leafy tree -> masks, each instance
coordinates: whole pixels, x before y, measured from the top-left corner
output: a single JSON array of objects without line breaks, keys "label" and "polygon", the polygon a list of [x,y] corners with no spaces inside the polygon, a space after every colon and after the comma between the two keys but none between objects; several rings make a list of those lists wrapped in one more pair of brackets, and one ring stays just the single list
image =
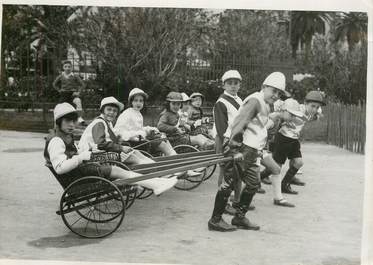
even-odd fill
[{"label": "leafy tree", "polygon": [[339,15],[335,33],[335,41],[343,41],[347,40],[350,53],[358,42],[367,43],[367,30],[368,18],[366,13],[354,12],[346,13],[344,12]]},{"label": "leafy tree", "polygon": [[205,32],[205,24],[209,18],[202,9],[171,9],[149,8],[118,8],[98,7],[95,12],[83,12],[79,18],[75,19],[73,25],[78,29],[79,35],[73,45],[83,50],[87,50],[93,54],[101,64],[101,71],[112,74],[103,78],[116,85],[109,88],[114,95],[116,90],[126,89],[124,97],[130,88],[138,86],[148,90],[152,96],[158,97],[164,95],[172,84],[171,80],[176,70],[186,63],[186,53],[189,48],[198,47]]},{"label": "leafy tree", "polygon": [[325,23],[330,21],[330,17],[328,13],[315,11],[291,11],[291,36],[292,56],[295,60],[296,54],[299,44],[305,47],[305,61],[309,62],[311,51],[312,40],[315,34],[325,34],[325,30],[326,28]]}]

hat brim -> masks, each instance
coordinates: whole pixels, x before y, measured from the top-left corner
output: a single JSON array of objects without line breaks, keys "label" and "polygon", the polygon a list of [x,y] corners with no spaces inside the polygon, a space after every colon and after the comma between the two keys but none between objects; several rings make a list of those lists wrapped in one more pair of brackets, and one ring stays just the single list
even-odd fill
[{"label": "hat brim", "polygon": [[292,114],[296,116],[301,118],[304,117],[304,113],[300,111],[298,111],[286,109],[286,111],[287,111]]},{"label": "hat brim", "polygon": [[234,77],[230,77],[228,78],[222,79],[222,81],[223,83],[227,81],[228,80],[240,80],[238,81],[242,82],[242,78]]},{"label": "hat brim", "polygon": [[78,115],[78,111],[76,110],[74,111],[70,111],[57,115],[59,116],[54,117],[54,121],[58,121],[57,120],[66,116],[70,114],[74,113]]},{"label": "hat brim", "polygon": [[307,102],[313,102],[318,103],[322,106],[326,106],[326,104],[327,103],[316,100],[304,100]]},{"label": "hat brim", "polygon": [[135,96],[137,95],[141,95],[145,97],[144,98],[147,100],[149,97],[149,95],[147,93],[143,92],[139,92],[137,93],[136,93],[130,96],[129,99],[129,100]]},{"label": "hat brim", "polygon": [[111,102],[107,103],[102,106],[101,107],[100,109],[102,110],[105,106],[110,105],[115,105],[119,108],[119,112],[121,112],[124,108],[124,104],[123,104],[119,102]]}]

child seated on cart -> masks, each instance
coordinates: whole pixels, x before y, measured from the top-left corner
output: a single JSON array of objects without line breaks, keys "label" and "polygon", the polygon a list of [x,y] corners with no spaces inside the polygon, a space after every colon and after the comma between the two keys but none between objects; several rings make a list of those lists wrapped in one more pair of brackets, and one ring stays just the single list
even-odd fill
[{"label": "child seated on cart", "polygon": [[[123,140],[127,142],[132,146],[136,146],[146,143],[148,140],[150,147],[150,152],[153,153],[159,151],[166,156],[176,155],[177,154],[167,139],[156,127],[144,126],[141,111],[144,107],[145,101],[149,95],[139,88],[135,88],[130,91],[128,101],[129,107],[119,116],[114,128],[115,133]],[[190,170],[186,173],[190,176],[196,176],[201,174],[201,173]]]},{"label": "child seated on cart", "polygon": [[143,117],[141,111],[143,110],[146,99],[148,99],[148,94],[143,91],[144,90],[138,88],[134,88],[129,92],[128,102],[129,106],[124,112],[120,114],[114,127],[114,132],[123,140],[127,142],[132,146],[138,145],[146,140],[150,140],[150,147],[151,151],[159,151],[167,156],[172,155],[176,155],[176,153],[169,142],[164,135],[162,135],[156,127],[144,126],[143,121]]},{"label": "child seated on cart", "polygon": [[125,106],[113,97],[107,97],[102,99],[100,107],[101,115],[93,120],[84,131],[79,142],[79,149],[83,151],[90,150],[91,148],[103,151],[119,153],[121,157],[121,161],[127,164],[143,164],[154,163],[154,161],[141,153],[140,151],[132,149],[129,145],[121,145],[119,137],[115,134],[113,125],[119,113]]},{"label": "child seated on cart", "polygon": [[[93,153],[89,150],[81,151],[75,146],[72,134],[78,118],[77,110],[71,104],[66,103],[57,104],[54,110],[55,129],[47,138],[44,151],[44,155],[48,167],[52,168],[55,173],[59,176],[59,181],[64,188],[77,179],[87,176],[100,176],[111,180],[118,179],[126,179],[141,176],[141,174],[125,170],[117,166],[101,165],[98,163],[85,163],[90,160]],[[135,182],[137,184],[153,190],[156,195],[158,195],[174,186],[177,182],[176,178],[165,179],[161,178],[157,178]]]},{"label": "child seated on cart", "polygon": [[191,94],[190,98],[191,102],[188,109],[188,123],[190,127],[190,134],[196,136],[197,141],[199,146],[204,149],[213,149],[216,143],[210,138],[208,129],[206,125],[209,121],[209,117],[204,117],[203,111],[201,107],[204,100],[204,96],[200,93],[196,92]]},{"label": "child seated on cart", "polygon": [[195,135],[187,134],[191,132],[192,128],[188,123],[183,120],[180,120],[179,111],[182,106],[183,99],[182,95],[178,92],[170,92],[166,98],[165,110],[160,114],[160,118],[157,127],[160,131],[165,133],[172,140],[170,140],[174,147],[177,144],[187,144],[196,145],[200,147],[204,147],[204,143],[201,139],[199,135]]}]

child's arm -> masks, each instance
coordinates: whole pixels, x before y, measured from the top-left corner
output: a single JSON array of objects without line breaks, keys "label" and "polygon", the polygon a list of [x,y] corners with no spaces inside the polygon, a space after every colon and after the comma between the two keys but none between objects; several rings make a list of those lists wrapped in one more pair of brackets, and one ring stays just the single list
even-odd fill
[{"label": "child's arm", "polygon": [[108,152],[121,152],[123,148],[120,144],[117,144],[111,141],[106,141],[105,127],[103,123],[104,122],[99,122],[93,126],[92,130],[92,134],[94,142],[99,150],[104,150]]},{"label": "child's arm", "polygon": [[72,158],[68,159],[65,153],[66,148],[64,143],[62,139],[58,137],[54,137],[48,144],[48,151],[52,165],[57,174],[64,174],[74,169],[80,165],[84,160],[89,160],[90,158],[91,152],[89,151],[82,152],[81,154],[75,155]]},{"label": "child's arm", "polygon": [[174,134],[178,132],[178,128],[176,126],[170,125],[169,116],[167,113],[163,113],[165,114],[162,114],[159,120],[157,127],[160,130],[158,131],[164,132],[167,134]]},{"label": "child's arm", "polygon": [[213,110],[214,112],[214,119],[217,136],[218,136],[223,139],[224,137],[224,135],[228,127],[228,115],[226,106],[221,102],[217,102]]},{"label": "child's arm", "polygon": [[62,90],[61,89],[61,85],[60,87],[61,83],[61,75],[58,75],[54,81],[53,84],[53,88],[58,91]]},{"label": "child's arm", "polygon": [[86,85],[82,79],[77,75],[76,74],[75,78],[77,82],[80,86],[79,85],[78,91],[80,91],[85,90],[83,89],[87,86]]},{"label": "child's arm", "polygon": [[219,153],[223,152],[223,148],[224,136],[228,127],[228,115],[226,105],[221,102],[217,102],[214,107],[213,111],[214,115],[214,120],[216,132],[215,144],[216,148],[216,152]]},{"label": "child's arm", "polygon": [[244,130],[249,122],[259,113],[260,109],[260,104],[258,100],[254,98],[250,98],[242,107],[240,111],[234,120],[232,127],[232,131],[230,141],[230,145],[234,146],[238,146],[242,143],[243,139],[243,134]]}]

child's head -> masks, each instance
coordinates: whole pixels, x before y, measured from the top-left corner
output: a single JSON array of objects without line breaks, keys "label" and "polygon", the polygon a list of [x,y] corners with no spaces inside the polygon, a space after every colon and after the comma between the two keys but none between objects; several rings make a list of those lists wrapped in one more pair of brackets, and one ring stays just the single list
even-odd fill
[{"label": "child's head", "polygon": [[284,74],[280,72],[274,72],[267,76],[262,85],[262,91],[264,94],[264,99],[267,104],[272,104],[279,99],[281,95],[285,94],[289,94],[285,89],[285,87],[286,79]]},{"label": "child's head", "polygon": [[316,114],[318,110],[320,107],[325,105],[324,98],[321,92],[319,91],[311,91],[306,95],[305,100],[305,108],[307,113],[310,114]]},{"label": "child's head", "polygon": [[192,105],[197,108],[200,108],[203,102],[204,98],[204,97],[201,93],[195,92],[196,93],[192,93],[192,95],[190,97],[191,101],[191,105]]},{"label": "child's head", "polygon": [[112,97],[106,97],[102,99],[100,107],[100,111],[104,118],[106,120],[110,122],[114,122],[120,112],[123,110],[124,106],[123,104],[119,102],[116,98]]},{"label": "child's head", "polygon": [[242,78],[238,71],[236,70],[230,70],[226,72],[225,72],[222,77],[223,88],[227,93],[231,95],[236,96],[239,89],[240,89],[240,85],[242,80]]},{"label": "child's head", "polygon": [[178,92],[171,92],[167,95],[166,100],[166,109],[169,111],[176,113],[179,111],[182,106],[183,99],[180,93]]},{"label": "child's head", "polygon": [[67,60],[66,60],[62,62],[62,67],[65,73],[70,73],[72,70],[72,65],[71,61]]},{"label": "child's head", "polygon": [[286,121],[291,121],[297,117],[301,118],[302,117],[305,115],[301,111],[299,103],[294,99],[292,98],[288,98],[290,99],[285,100],[283,105],[282,108],[282,118]]},{"label": "child's head", "polygon": [[56,124],[56,125],[62,132],[67,133],[71,133],[74,131],[78,116],[76,109],[71,105],[70,104],[65,102],[66,103],[61,103],[56,105],[54,109],[54,120]]},{"label": "child's head", "polygon": [[128,101],[129,106],[136,110],[140,111],[143,109],[145,102],[146,99],[148,99],[148,95],[142,90],[138,88],[135,88],[131,90],[129,94]]}]

